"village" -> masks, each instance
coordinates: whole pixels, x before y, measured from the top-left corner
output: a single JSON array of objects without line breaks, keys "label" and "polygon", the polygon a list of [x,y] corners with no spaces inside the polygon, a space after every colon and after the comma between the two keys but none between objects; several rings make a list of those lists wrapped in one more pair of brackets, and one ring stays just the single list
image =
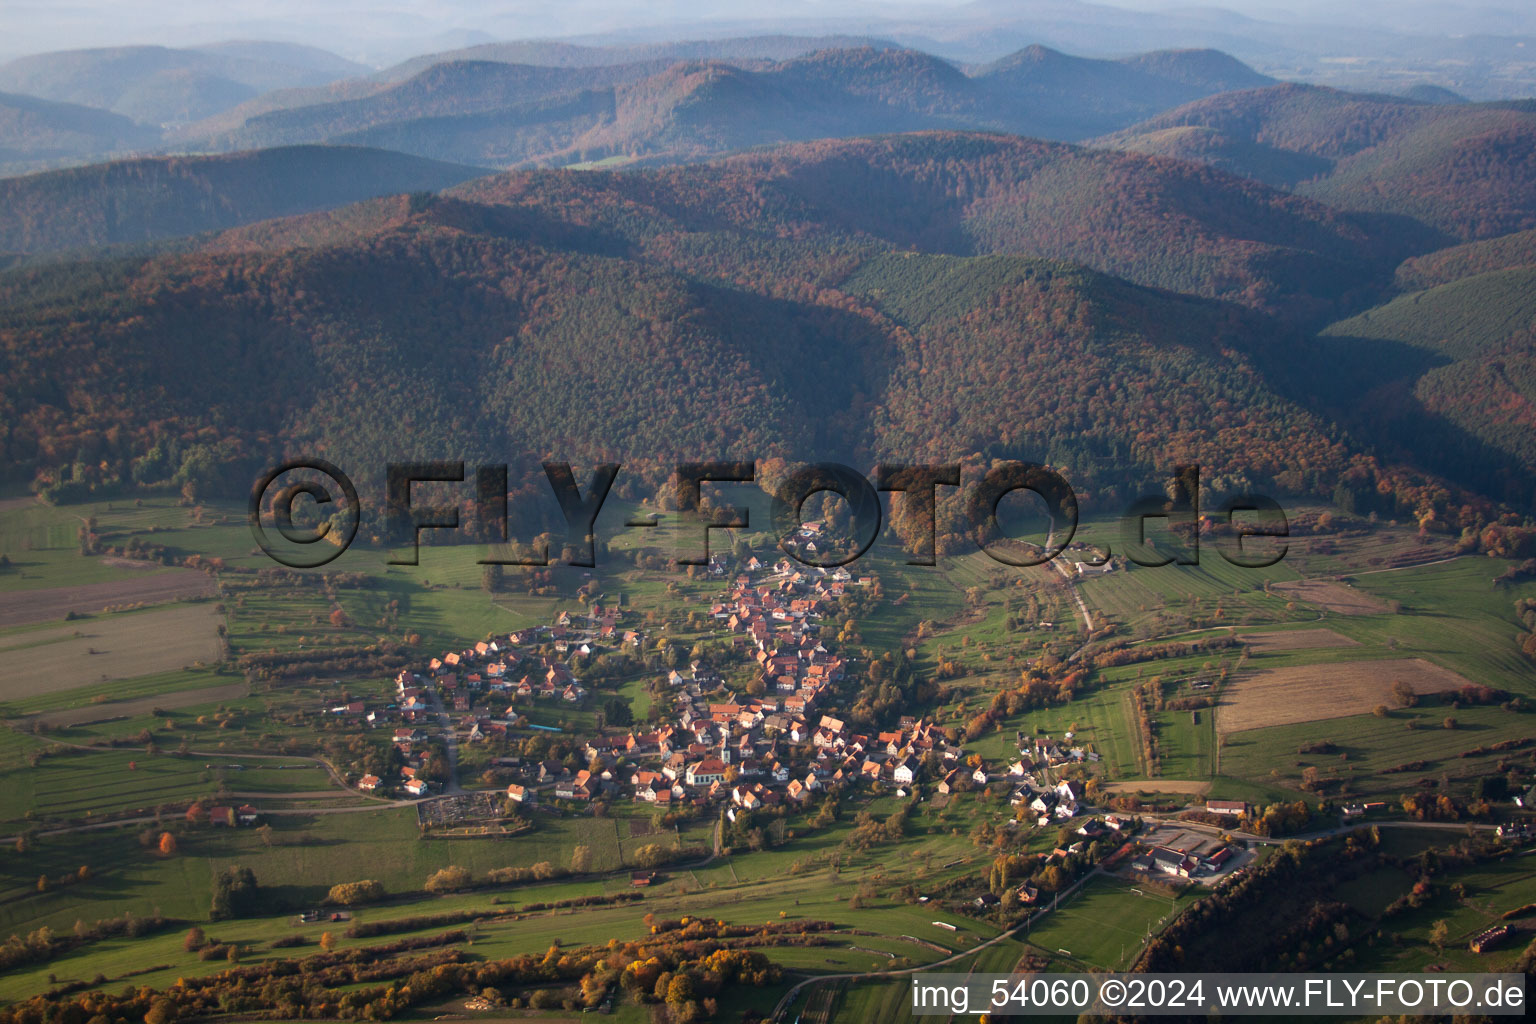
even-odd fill
[{"label": "village", "polygon": [[[1009,803],[1034,810],[1040,824],[1073,818],[1083,799],[1082,781],[1050,781],[1051,768],[1096,760],[1096,755],[1046,737],[1019,737],[1020,756],[1007,765],[988,766],[945,739],[944,731],[926,719],[904,716],[892,730],[864,734],[820,710],[844,678],[847,663],[823,641],[822,616],[851,587],[870,587],[874,579],[780,560],[771,566],[749,556],[709,612],[717,630],[731,637],[732,649],[756,665],[757,682],[744,693],[732,692],[716,668],[696,660],[665,675],[669,711],[653,724],[582,737],[587,767],[574,770],[555,760],[526,763],[515,757],[496,758],[496,765],[521,777],[505,789],[511,803],[628,798],[663,808],[685,804],[751,810],[788,801],[802,805],[824,787],[859,781],[906,795],[918,778],[931,778],[939,795],[1004,780],[1012,784]],[[527,712],[542,704],[583,706],[592,696],[570,668],[570,659],[607,649],[640,648],[648,638],[626,623],[626,609],[594,602],[581,615],[562,611],[555,621],[432,658],[421,671],[403,671],[395,678],[396,702],[376,709],[354,700],[329,712],[358,717],[371,727],[391,727],[400,762],[398,779],[366,774],[355,783],[364,792],[394,791],[414,798],[458,791],[455,779],[430,780],[426,768],[434,739],[450,749],[550,727],[528,724]],[[718,556],[709,569],[717,577],[727,573]]]},{"label": "village", "polygon": [[[1121,840],[1140,825],[1126,814],[1092,815],[1086,782],[1099,754],[1073,742],[1074,736],[1015,735],[1016,758],[989,765],[927,717],[902,716],[891,730],[863,732],[820,708],[834,705],[849,664],[824,640],[823,620],[850,588],[873,586],[872,577],[798,564],[785,557],[772,564],[748,556],[733,570],[717,555],[707,571],[728,586],[707,611],[715,632],[728,638],[733,656],[754,666],[746,693],[730,689],[719,667],[696,659],[664,672],[665,711],[650,722],[560,738],[579,745],[579,757],[534,759],[506,753],[490,759],[497,773],[512,780],[500,789],[463,789],[457,778],[457,750],[481,743],[512,750],[512,737],[562,731],[529,721],[530,712],[542,707],[583,707],[596,699],[572,669],[572,661],[606,650],[640,651],[649,639],[629,609],[595,600],[580,613],[560,612],[553,622],[519,630],[432,658],[421,670],[402,670],[395,679],[395,702],[374,709],[357,700],[327,711],[356,718],[370,728],[391,729],[395,776],[363,775],[354,782],[361,792],[419,799],[423,827],[452,826],[543,811],[573,813],[618,800],[653,806],[658,814],[716,815],[727,823],[763,809],[801,810],[827,791],[858,791],[943,801],[959,793],[996,794],[1008,809],[1007,829],[1054,827],[1072,836],[1046,856],[1063,861],[1099,839]],[[1217,883],[1243,858],[1237,845],[1193,833],[1154,834],[1138,843],[1139,856],[1119,866],[1127,873]],[[1211,802],[1210,812],[1241,817],[1247,806]],[[1039,892],[1025,885],[1018,900],[1033,904]]]}]

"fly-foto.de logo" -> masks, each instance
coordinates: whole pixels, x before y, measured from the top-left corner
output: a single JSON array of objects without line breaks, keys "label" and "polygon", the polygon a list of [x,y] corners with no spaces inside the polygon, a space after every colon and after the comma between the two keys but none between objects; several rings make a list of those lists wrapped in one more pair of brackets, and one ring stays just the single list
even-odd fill
[{"label": "fly-foto.de logo", "polygon": [[[888,493],[906,525],[902,538],[909,565],[935,566],[940,489],[958,489],[965,530],[978,549],[1001,564],[1019,567],[1043,565],[1064,554],[1080,525],[1078,496],[1060,471],[1031,462],[999,462],[962,489],[960,465],[880,464],[871,478],[844,463],[801,464],[770,487],[770,529],[782,551],[805,565],[827,568],[846,565],[864,556],[877,541],[884,520],[881,493]],[[335,561],[357,538],[363,511],[356,486],[342,469],[323,459],[293,459],[275,467],[256,480],[249,498],[249,522],[258,546],[278,563],[295,568],[313,568]],[[467,466],[464,461],[389,463],[384,472],[383,543],[394,551],[389,564],[417,565],[422,531],[458,531],[472,524],[475,538],[505,545],[511,538],[507,466]],[[1202,520],[1199,467],[1177,466],[1164,494],[1148,494],[1131,501],[1119,518],[1119,546],[1097,545],[1101,561],[1116,553],[1144,567],[1199,564]],[[583,487],[568,463],[545,462],[542,469],[567,537],[557,560],[548,539],[525,554],[483,557],[481,564],[595,567],[597,522],[622,467],[616,463],[597,464]],[[757,464],[748,461],[678,463],[672,477],[676,509],[684,526],[675,563],[683,567],[710,564],[710,531],[755,529],[749,509],[705,500],[705,484],[728,496],[731,486],[758,485]],[[1267,495],[1248,493],[1226,497],[1205,521],[1220,525],[1215,545],[1221,558],[1248,569],[1271,566],[1285,557],[1289,524],[1279,503]],[[1047,528],[1037,541],[1008,537],[1000,522],[1000,507],[1008,497],[1024,491],[1043,505]],[[830,492],[847,502],[843,528],[808,545],[804,506],[813,496]],[[414,489],[419,484],[462,489],[456,504],[417,502]],[[1148,530],[1160,521],[1180,534],[1181,543],[1166,550],[1149,543]],[[652,514],[624,520],[624,529],[656,528],[659,518]],[[1246,541],[1266,539],[1262,552]]]}]

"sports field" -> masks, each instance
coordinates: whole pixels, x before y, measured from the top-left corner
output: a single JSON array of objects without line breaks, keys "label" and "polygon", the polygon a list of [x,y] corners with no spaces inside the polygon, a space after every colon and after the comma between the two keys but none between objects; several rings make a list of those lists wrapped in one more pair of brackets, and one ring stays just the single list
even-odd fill
[{"label": "sports field", "polygon": [[1137,891],[1137,887],[1119,879],[1100,877],[1090,882],[1042,922],[1022,936],[1042,953],[1080,968],[1117,969],[1129,966],[1150,933],[1155,933],[1188,896],[1177,900],[1149,891]]}]

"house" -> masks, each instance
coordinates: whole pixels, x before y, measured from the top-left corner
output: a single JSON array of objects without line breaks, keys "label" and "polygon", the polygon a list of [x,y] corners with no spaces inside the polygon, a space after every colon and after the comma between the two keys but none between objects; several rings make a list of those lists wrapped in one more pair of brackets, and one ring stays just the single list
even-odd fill
[{"label": "house", "polygon": [[247,826],[255,825],[259,819],[259,812],[253,805],[245,804],[236,809],[235,816],[237,824]]},{"label": "house", "polygon": [[529,802],[530,793],[525,786],[518,784],[509,784],[506,793],[508,799],[514,802],[519,803]]},{"label": "house", "polygon": [[1247,804],[1243,801],[1221,800],[1213,800],[1207,799],[1206,804],[1207,811],[1214,814],[1229,815],[1241,817],[1247,813]]},{"label": "house", "polygon": [[990,893],[983,893],[974,899],[973,903],[978,908],[984,909],[995,906],[1000,902],[998,897],[994,894]]},{"label": "house", "polygon": [[907,786],[912,784],[915,778],[915,773],[913,767],[907,762],[903,761],[894,768],[892,772],[892,779],[897,785]]},{"label": "house", "polygon": [[960,775],[959,769],[954,769],[947,773],[938,783],[937,789],[940,794],[947,795],[954,791]]},{"label": "house", "polygon": [[653,871],[631,872],[631,885],[634,887],[646,887],[652,885],[656,878],[656,872]]},{"label": "house", "polygon": [[720,758],[710,757],[688,766],[685,772],[685,778],[688,785],[693,786],[706,786],[724,780],[728,766]]},{"label": "house", "polygon": [[426,795],[428,788],[426,781],[418,778],[414,778],[409,780],[403,785],[406,792],[413,796],[420,797]]},{"label": "house", "polygon": [[555,792],[557,797],[578,800],[590,800],[597,785],[589,769],[580,769],[569,782],[557,784]]},{"label": "house", "polygon": [[381,783],[381,779],[377,776],[370,774],[364,774],[358,782],[357,786],[359,790],[366,792],[372,792],[378,789]]}]

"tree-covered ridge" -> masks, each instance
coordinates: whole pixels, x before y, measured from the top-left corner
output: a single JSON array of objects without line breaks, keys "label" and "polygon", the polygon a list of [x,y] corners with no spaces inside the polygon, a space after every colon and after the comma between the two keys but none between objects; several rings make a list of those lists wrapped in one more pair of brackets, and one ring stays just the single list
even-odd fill
[{"label": "tree-covered ridge", "polygon": [[1536,265],[1536,229],[1533,229],[1451,247],[1408,259],[1398,269],[1395,276],[1395,285],[1405,290],[1422,290],[1471,276],[1514,267]]},{"label": "tree-covered ridge", "polygon": [[1177,463],[1200,464],[1213,490],[1230,493],[1278,482],[1289,491],[1314,490],[1323,477],[1335,479],[1355,462],[1348,445],[1331,425],[1277,392],[1261,367],[1297,341],[1290,333],[1241,310],[1132,286],[1073,265],[1005,256],[962,258],[901,253],[868,260],[844,285],[912,333],[918,357],[906,365],[881,410],[883,447],[940,462],[976,451],[989,458],[1010,458],[1026,451],[1110,488],[1119,482],[1114,470],[1169,473]]},{"label": "tree-covered ridge", "polygon": [[120,115],[90,107],[46,100],[20,94],[0,92],[0,174],[13,173],[136,149],[155,144],[156,134]]},{"label": "tree-covered ridge", "polygon": [[[937,133],[800,146],[703,165],[631,173],[528,171],[475,179],[441,195],[419,193],[232,229],[159,254],[18,267],[0,276],[5,465],[55,494],[164,482],[237,497],[278,453],[318,454],[377,474],[388,460],[453,457],[530,466],[538,459],[624,462],[654,485],[679,458],[987,461],[1015,457],[1061,464],[1088,490],[1122,492],[1184,460],[1200,461],[1220,486],[1330,495],[1343,483],[1384,512],[1466,504],[1467,496],[1419,471],[1428,464],[1461,486],[1503,494],[1502,477],[1439,436],[1421,450],[1336,426],[1358,406],[1352,357],[1321,378],[1315,368],[1339,343],[1314,344],[1302,323],[1266,311],[1316,315],[1372,293],[1366,282],[1329,280],[1330,268],[1365,259],[1383,287],[1401,246],[1347,215],[1194,165],[995,136]],[[1083,263],[1227,295],[1247,305],[1155,290],[1084,267]],[[1024,254],[1053,247],[1073,264]],[[984,219],[1017,209],[1004,231]],[[1042,212],[1080,209],[1083,224]]]},{"label": "tree-covered ridge", "polygon": [[138,243],[228,228],[240,224],[350,204],[366,198],[412,191],[443,189],[483,173],[477,169],[388,152],[352,147],[297,146],[217,156],[140,158],[0,180],[0,252],[37,253]]},{"label": "tree-covered ridge", "polygon": [[1401,98],[1350,93],[1321,87],[1284,84],[1266,88],[1228,92],[1190,103],[1098,140],[1104,146],[1204,161],[1245,176],[1286,187],[1341,208],[1412,217],[1456,239],[1486,238],[1532,227],[1536,219],[1536,114],[1519,104],[1424,104]]},{"label": "tree-covered ridge", "polygon": [[1414,451],[1425,464],[1465,480],[1477,479],[1482,490],[1524,506],[1536,498],[1531,482],[1536,476],[1536,267],[1522,266],[1467,277],[1405,296],[1330,326],[1323,334],[1338,367],[1336,382],[1353,391],[1351,397],[1337,396],[1343,407],[1354,406],[1360,430],[1369,428],[1377,442],[1401,452]]},{"label": "tree-covered ridge", "polygon": [[824,235],[831,231],[875,238],[888,245],[962,255],[1005,253],[1072,260],[1138,283],[1212,297],[1309,319],[1368,301],[1388,280],[1389,269],[1411,250],[1412,236],[1199,165],[1005,136],[936,132],[867,139],[814,142],[733,157],[706,167],[667,168],[646,175],[610,174],[577,179],[556,175],[509,174],[468,183],[453,193],[482,202],[511,205],[552,203],[583,222],[633,233],[627,224],[671,222],[689,230],[725,222],[756,234]]}]

